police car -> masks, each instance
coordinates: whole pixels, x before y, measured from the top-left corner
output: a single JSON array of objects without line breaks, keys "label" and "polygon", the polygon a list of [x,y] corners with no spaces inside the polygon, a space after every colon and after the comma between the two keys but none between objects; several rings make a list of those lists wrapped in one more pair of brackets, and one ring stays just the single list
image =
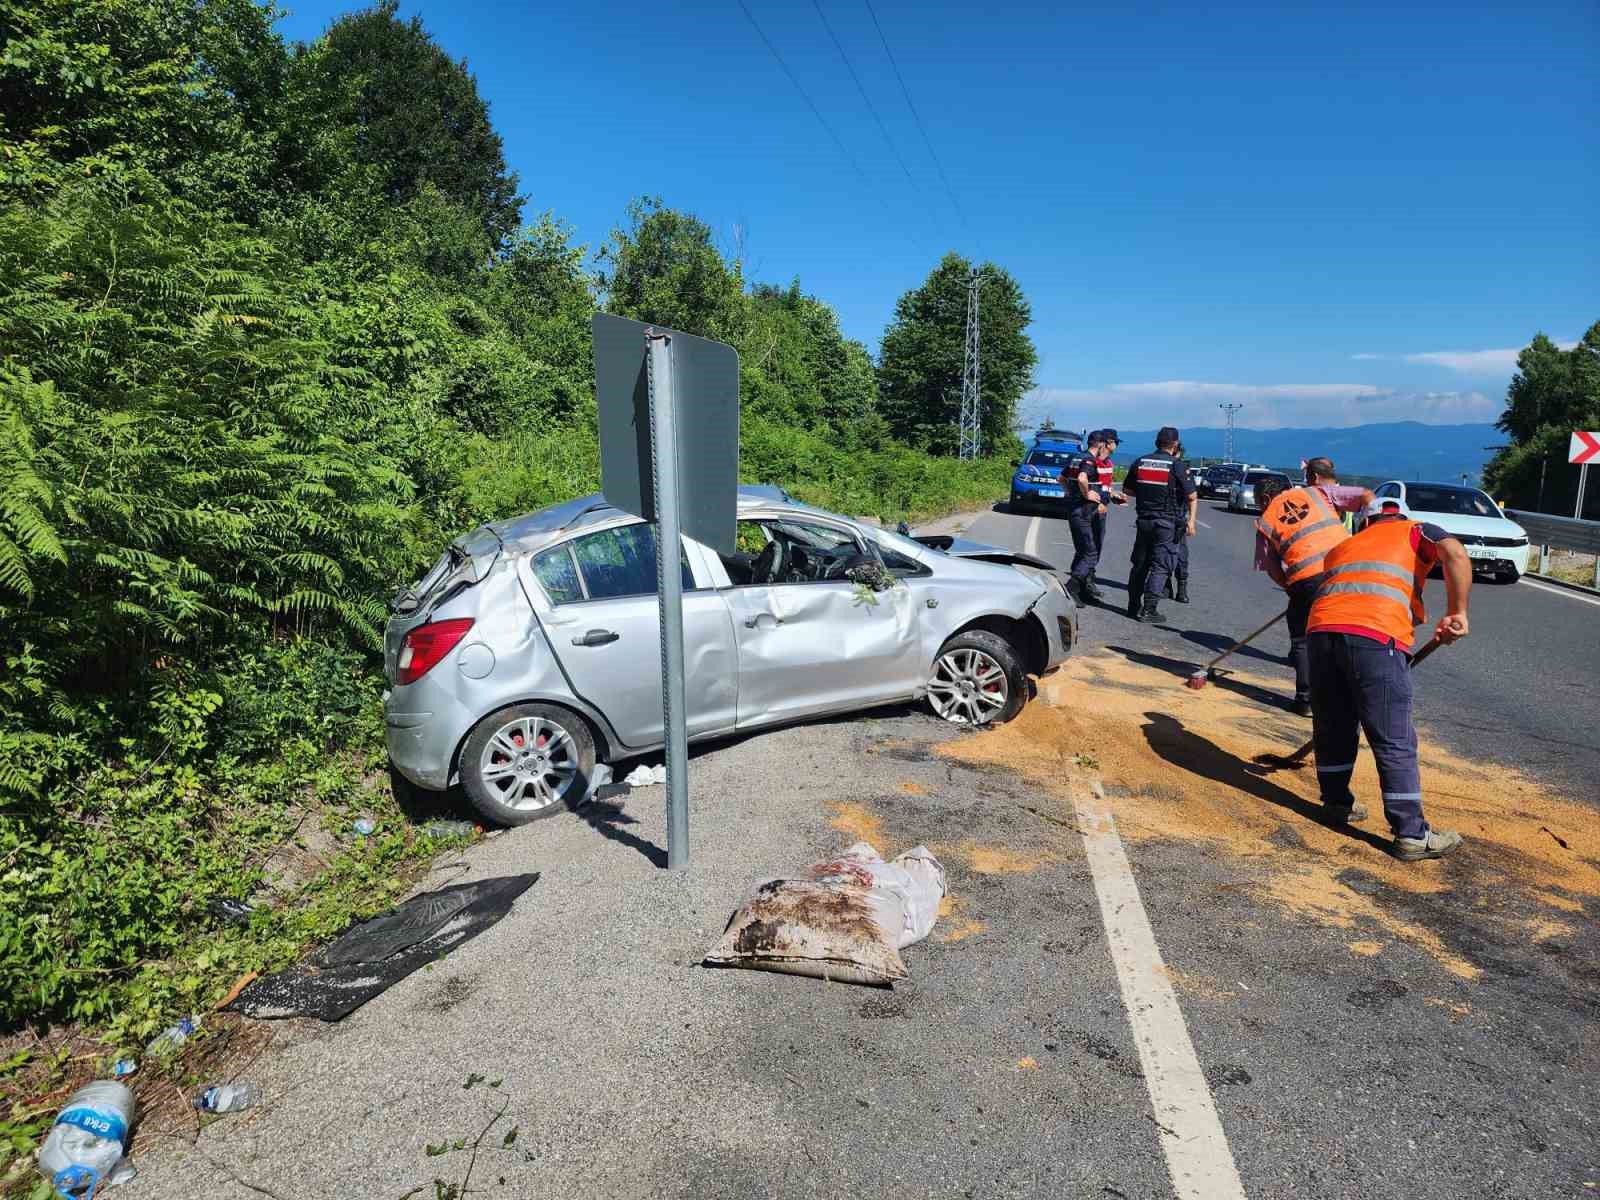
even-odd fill
[{"label": "police car", "polygon": [[1013,512],[1034,509],[1063,514],[1066,508],[1065,492],[1060,479],[1061,473],[1072,458],[1083,452],[1083,437],[1076,433],[1046,428],[1038,431],[1026,455],[1017,465],[1011,482],[1010,507]]}]

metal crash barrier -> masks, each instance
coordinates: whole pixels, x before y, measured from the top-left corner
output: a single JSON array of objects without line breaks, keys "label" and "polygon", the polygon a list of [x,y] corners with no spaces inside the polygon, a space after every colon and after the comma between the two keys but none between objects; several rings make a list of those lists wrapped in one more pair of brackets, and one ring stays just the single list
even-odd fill
[{"label": "metal crash barrier", "polygon": [[1514,510],[1505,510],[1507,516],[1526,530],[1532,543],[1540,547],[1539,574],[1547,574],[1550,549],[1596,555],[1594,586],[1600,589],[1600,522]]}]

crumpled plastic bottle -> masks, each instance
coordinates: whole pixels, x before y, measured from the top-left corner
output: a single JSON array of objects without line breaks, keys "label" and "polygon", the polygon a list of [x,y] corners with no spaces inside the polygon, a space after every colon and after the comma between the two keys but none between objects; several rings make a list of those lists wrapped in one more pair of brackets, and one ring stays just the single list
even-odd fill
[{"label": "crumpled plastic bottle", "polygon": [[236,1083],[208,1086],[199,1093],[192,1102],[195,1109],[219,1114],[244,1110],[259,1104],[263,1095],[259,1085],[249,1080]]},{"label": "crumpled plastic bottle", "polygon": [[136,1172],[123,1153],[137,1107],[132,1091],[116,1081],[103,1080],[86,1085],[69,1098],[46,1139],[37,1159],[38,1169],[61,1197],[87,1191],[91,1196],[101,1189],[128,1181]]}]

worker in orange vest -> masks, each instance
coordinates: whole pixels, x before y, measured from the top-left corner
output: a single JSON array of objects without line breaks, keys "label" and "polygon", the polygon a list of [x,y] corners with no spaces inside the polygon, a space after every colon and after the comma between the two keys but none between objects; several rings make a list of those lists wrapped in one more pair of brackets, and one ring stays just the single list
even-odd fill
[{"label": "worker in orange vest", "polygon": [[1429,571],[1440,565],[1446,584],[1446,612],[1433,633],[1445,645],[1468,635],[1467,605],[1472,581],[1472,563],[1459,541],[1438,527],[1413,520],[1402,501],[1387,497],[1373,500],[1366,508],[1367,527],[1325,553],[1322,580],[1309,612],[1307,640],[1314,725],[1313,734],[1321,798],[1329,818],[1338,822],[1363,820],[1367,811],[1356,803],[1349,787],[1358,750],[1358,729],[1364,731],[1376,760],[1384,809],[1393,834],[1395,855],[1405,861],[1440,857],[1461,845],[1459,833],[1430,829],[1423,814],[1410,666],[1414,627],[1426,621],[1422,598]]},{"label": "worker in orange vest", "polygon": [[1339,486],[1332,461],[1319,455],[1303,463],[1305,486],[1285,488],[1274,479],[1263,480],[1263,512],[1257,523],[1255,569],[1265,571],[1288,595],[1287,621],[1295,676],[1294,712],[1305,718],[1312,715],[1306,641],[1307,619],[1321,579],[1325,553],[1351,536],[1340,514],[1358,512],[1375,498],[1370,488]]}]

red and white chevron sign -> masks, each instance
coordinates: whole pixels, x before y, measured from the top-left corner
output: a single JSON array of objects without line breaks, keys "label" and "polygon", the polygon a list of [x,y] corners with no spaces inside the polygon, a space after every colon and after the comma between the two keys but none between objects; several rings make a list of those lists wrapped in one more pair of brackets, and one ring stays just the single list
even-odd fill
[{"label": "red and white chevron sign", "polygon": [[1587,464],[1593,462],[1600,463],[1600,432],[1573,431],[1569,447],[1569,464]]}]

